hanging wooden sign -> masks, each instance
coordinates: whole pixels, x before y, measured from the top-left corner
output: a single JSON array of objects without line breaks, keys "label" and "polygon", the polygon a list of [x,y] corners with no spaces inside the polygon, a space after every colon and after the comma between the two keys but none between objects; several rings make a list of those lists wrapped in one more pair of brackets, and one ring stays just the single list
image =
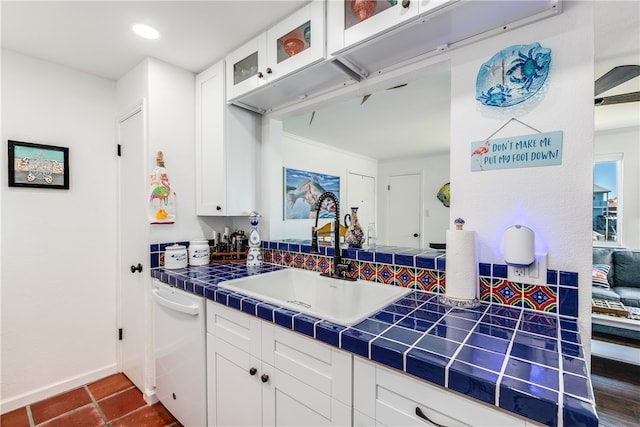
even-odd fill
[{"label": "hanging wooden sign", "polygon": [[505,138],[488,139],[483,141],[472,142],[470,160],[471,171],[481,171],[503,169],[536,167],[558,165],[562,164],[562,151],[563,131],[558,131],[517,136]]}]

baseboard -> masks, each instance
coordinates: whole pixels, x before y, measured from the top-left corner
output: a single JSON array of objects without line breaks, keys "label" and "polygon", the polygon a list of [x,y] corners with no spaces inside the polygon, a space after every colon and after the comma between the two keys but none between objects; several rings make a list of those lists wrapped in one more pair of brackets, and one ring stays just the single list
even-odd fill
[{"label": "baseboard", "polygon": [[17,396],[6,399],[0,400],[0,415],[22,407],[74,389],[116,373],[119,372],[115,363],[98,369],[55,383],[37,389]]}]

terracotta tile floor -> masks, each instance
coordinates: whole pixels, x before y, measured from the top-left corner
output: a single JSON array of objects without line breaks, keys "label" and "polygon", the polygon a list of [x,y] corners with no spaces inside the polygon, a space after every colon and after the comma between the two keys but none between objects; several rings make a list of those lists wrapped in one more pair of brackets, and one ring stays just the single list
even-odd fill
[{"label": "terracotta tile floor", "polygon": [[150,406],[145,403],[141,393],[124,374],[115,374],[79,388],[15,410],[2,415],[0,419],[0,427],[32,427],[36,426],[57,427],[97,427],[101,426],[122,427],[182,427],[160,402]]}]

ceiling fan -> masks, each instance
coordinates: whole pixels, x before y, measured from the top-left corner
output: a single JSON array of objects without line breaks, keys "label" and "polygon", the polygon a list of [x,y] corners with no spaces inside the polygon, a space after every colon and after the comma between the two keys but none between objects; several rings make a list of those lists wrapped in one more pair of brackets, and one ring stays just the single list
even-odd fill
[{"label": "ceiling fan", "polygon": [[640,76],[640,65],[624,65],[622,66],[616,66],[595,81],[595,106],[607,105],[632,102],[640,101],[640,91],[626,93],[624,94],[601,97],[596,97],[599,95],[632,79],[636,77]]}]

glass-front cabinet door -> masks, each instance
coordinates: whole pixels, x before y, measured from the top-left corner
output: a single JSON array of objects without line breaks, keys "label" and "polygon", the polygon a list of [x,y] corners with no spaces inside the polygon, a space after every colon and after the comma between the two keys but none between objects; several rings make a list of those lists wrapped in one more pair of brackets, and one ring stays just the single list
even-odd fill
[{"label": "glass-front cabinet door", "polygon": [[267,79],[274,80],[319,61],[325,58],[325,2],[321,0],[315,0],[294,13],[270,29],[267,33],[267,66],[272,70]]},{"label": "glass-front cabinet door", "polygon": [[226,77],[227,101],[234,99],[256,88],[267,81],[267,68],[266,64],[267,60],[267,38],[265,32],[245,44],[227,56],[226,61]]},{"label": "glass-front cabinet door", "polygon": [[418,15],[420,0],[329,0],[328,11],[328,33],[330,34],[329,53],[333,53],[353,45],[392,28]]}]

